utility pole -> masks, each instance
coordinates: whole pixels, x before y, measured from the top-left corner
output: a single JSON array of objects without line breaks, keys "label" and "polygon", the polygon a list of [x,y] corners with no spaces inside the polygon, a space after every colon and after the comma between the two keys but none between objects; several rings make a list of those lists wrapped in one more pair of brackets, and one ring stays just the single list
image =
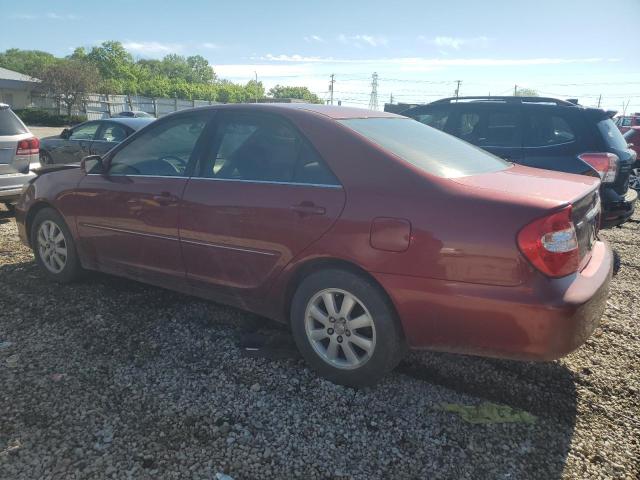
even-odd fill
[{"label": "utility pole", "polygon": [[514,85],[514,96],[517,96],[517,88],[518,86],[516,85],[518,84]]},{"label": "utility pole", "polygon": [[329,91],[330,93],[330,104],[333,105],[334,101],[334,82],[335,84],[334,74],[331,74],[330,77]]},{"label": "utility pole", "polygon": [[462,80],[457,80],[457,86],[455,92],[455,96],[457,100],[459,96],[459,92],[461,81]]},{"label": "utility pole", "polygon": [[601,93],[599,96],[598,103],[597,107],[600,108],[601,104],[601,100],[602,96]]},{"label": "utility pole", "polygon": [[372,75],[372,89],[370,97],[369,108],[369,109],[373,110],[377,110],[378,108],[377,88],[378,86],[378,75],[375,71]]},{"label": "utility pole", "polygon": [[258,78],[257,71],[254,71],[255,75],[255,84],[256,82],[255,89],[255,103],[258,103]]}]

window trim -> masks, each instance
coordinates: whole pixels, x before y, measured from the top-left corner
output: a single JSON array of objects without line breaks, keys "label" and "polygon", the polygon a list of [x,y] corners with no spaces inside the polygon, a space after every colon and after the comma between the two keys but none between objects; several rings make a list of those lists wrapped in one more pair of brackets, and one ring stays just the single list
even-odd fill
[{"label": "window trim", "polygon": [[[243,109],[226,109],[217,113],[211,120],[210,129],[206,132],[206,140],[202,142],[201,151],[192,168],[189,172],[189,179],[194,179],[237,182],[246,183],[302,186],[332,188],[343,188],[342,182],[318,151],[315,146],[294,123],[283,115],[267,112],[248,111]],[[272,181],[244,179],[233,179],[208,177],[200,176],[199,173],[207,156],[212,150],[216,135],[221,124],[225,119],[235,115],[276,119],[284,123],[296,133],[299,137],[313,152],[317,157],[323,166],[331,173],[338,183],[336,184],[325,184],[309,183],[290,181]],[[298,150],[298,157],[296,160],[294,168],[294,177],[300,161]]]}]

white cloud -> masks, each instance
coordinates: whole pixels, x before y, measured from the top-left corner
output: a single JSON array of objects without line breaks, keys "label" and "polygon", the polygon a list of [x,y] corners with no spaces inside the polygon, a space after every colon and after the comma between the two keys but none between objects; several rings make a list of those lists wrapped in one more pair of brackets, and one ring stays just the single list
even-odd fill
[{"label": "white cloud", "polygon": [[59,20],[76,20],[80,18],[76,15],[72,14],[62,14],[50,12],[46,14],[46,17],[50,19]]},{"label": "white cloud", "polygon": [[421,35],[416,38],[422,42],[430,43],[444,49],[448,49],[459,50],[463,47],[482,48],[486,48],[489,44],[490,41],[488,37],[483,36],[473,37],[460,37],[440,36],[430,39],[422,35]]},{"label": "white cloud", "polygon": [[367,35],[365,34],[349,35],[341,34],[337,37],[338,41],[346,45],[354,46],[358,48],[362,48],[366,46],[375,47],[384,46],[388,46],[388,41],[386,37],[382,36]]},{"label": "white cloud", "polygon": [[129,41],[122,44],[124,48],[132,52],[142,54],[165,54],[178,52],[183,49],[183,45],[179,44],[162,43],[154,41],[144,42],[135,42]]},{"label": "white cloud", "polygon": [[297,54],[289,55],[285,54],[275,55],[270,53],[259,57],[252,57],[251,60],[257,60],[273,62],[286,62],[309,63],[316,63],[339,62],[339,60],[335,60],[331,57],[304,56]]},{"label": "white cloud", "polygon": [[77,20],[81,18],[74,14],[63,14],[51,12],[43,15],[30,14],[26,13],[20,13],[12,14],[8,17],[12,19],[25,20],[35,20],[44,18],[52,20]]},{"label": "white cloud", "polygon": [[317,35],[310,35],[304,37],[305,42],[310,43],[316,42],[317,43],[326,43],[326,41],[321,37]]},{"label": "white cloud", "polygon": [[201,47],[207,49],[217,49],[221,48],[221,46],[217,44],[209,42],[205,42],[201,44]]}]

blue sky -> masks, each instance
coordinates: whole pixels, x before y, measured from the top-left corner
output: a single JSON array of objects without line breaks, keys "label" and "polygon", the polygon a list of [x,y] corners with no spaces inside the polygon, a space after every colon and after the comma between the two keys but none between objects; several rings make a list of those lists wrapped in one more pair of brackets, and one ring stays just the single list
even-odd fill
[{"label": "blue sky", "polygon": [[59,55],[67,55],[77,46],[87,47],[110,39],[122,41],[135,57],[154,58],[170,53],[201,54],[209,60],[220,77],[245,82],[254,77],[254,70],[267,88],[277,84],[306,85],[323,98],[327,97],[329,74],[335,73],[335,98],[346,104],[364,107],[368,105],[372,72],[378,72],[380,105],[392,95],[396,101],[425,102],[454,94],[456,80],[462,80],[461,95],[510,94],[515,85],[533,88],[548,96],[577,97],[586,105],[596,104],[601,93],[603,107],[620,110],[629,99],[628,111],[640,111],[640,57],[635,46],[640,22],[640,0],[619,0],[610,3],[599,0],[540,0],[523,2],[517,0],[397,1],[297,1],[275,0],[234,2],[194,1],[167,2],[141,0],[94,2],[32,0],[24,3],[0,0],[1,17],[10,19],[0,28],[0,51],[11,47],[46,50]]}]

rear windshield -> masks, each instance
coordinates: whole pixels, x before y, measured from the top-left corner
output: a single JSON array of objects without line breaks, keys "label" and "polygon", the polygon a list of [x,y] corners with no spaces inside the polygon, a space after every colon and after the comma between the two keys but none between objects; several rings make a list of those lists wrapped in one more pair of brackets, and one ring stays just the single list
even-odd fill
[{"label": "rear windshield", "polygon": [[451,178],[498,171],[506,169],[510,165],[499,158],[454,137],[412,119],[404,118],[371,118],[367,119],[347,119],[339,122],[364,136],[385,149],[411,164],[429,173],[440,177]]},{"label": "rear windshield", "polygon": [[27,131],[23,124],[18,118],[10,109],[6,108],[0,108],[0,136],[10,136],[20,134],[28,132]]},{"label": "rear windshield", "polygon": [[599,122],[598,124],[598,128],[603,136],[607,145],[612,149],[621,150],[627,150],[627,142],[622,135],[619,130],[611,119],[607,119]]}]

